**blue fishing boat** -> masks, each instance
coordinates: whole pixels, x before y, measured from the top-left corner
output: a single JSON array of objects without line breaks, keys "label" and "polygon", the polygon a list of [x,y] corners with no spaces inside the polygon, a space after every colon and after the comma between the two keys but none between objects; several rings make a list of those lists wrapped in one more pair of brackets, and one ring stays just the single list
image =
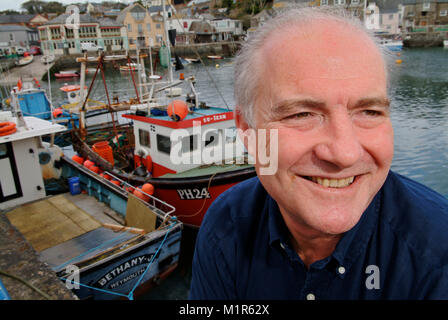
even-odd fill
[{"label": "blue fishing boat", "polygon": [[[0,189],[0,210],[33,248],[41,261],[45,262],[68,288],[81,299],[131,299],[158,284],[177,267],[180,251],[182,224],[174,215],[175,207],[149,194],[145,202],[120,186],[124,181],[117,183],[112,182],[90,169],[64,156],[59,147],[42,141],[41,136],[65,130],[63,126],[35,117],[22,117],[16,118],[7,119],[15,128],[0,138],[0,149],[2,153],[0,164],[1,173],[0,184],[5,187]],[[60,185],[59,192],[55,192],[55,185]],[[47,187],[53,185],[51,195]]]}]

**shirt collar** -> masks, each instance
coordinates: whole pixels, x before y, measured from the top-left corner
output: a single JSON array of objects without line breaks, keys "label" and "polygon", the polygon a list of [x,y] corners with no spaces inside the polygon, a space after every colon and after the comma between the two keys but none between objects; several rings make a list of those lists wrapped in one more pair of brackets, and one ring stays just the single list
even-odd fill
[{"label": "shirt collar", "polygon": [[[381,191],[379,191],[362,215],[357,224],[351,229],[345,233],[337,245],[332,257],[337,260],[338,264],[348,270],[358,256],[366,247],[378,220],[381,198]],[[275,200],[267,193],[268,200],[266,208],[268,213],[269,242],[271,246],[275,243],[284,244],[289,242],[289,230],[288,230]],[[331,259],[327,258],[320,261],[325,260],[327,264]],[[345,275],[341,273],[341,278]]]}]

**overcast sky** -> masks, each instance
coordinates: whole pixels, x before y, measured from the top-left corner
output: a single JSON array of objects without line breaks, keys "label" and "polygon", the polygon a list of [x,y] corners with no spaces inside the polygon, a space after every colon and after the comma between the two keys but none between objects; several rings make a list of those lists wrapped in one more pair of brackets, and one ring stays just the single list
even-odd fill
[{"label": "overcast sky", "polygon": [[[0,0],[0,11],[6,10],[8,9],[13,10],[17,10],[17,11],[21,10],[21,4],[27,1],[28,0]],[[64,4],[65,5],[73,3],[89,2],[87,0],[53,0]],[[128,1],[126,0],[114,0],[117,2],[128,3]],[[92,0],[90,2],[101,2],[101,0],[92,1]],[[49,1],[43,0],[47,2]]]}]

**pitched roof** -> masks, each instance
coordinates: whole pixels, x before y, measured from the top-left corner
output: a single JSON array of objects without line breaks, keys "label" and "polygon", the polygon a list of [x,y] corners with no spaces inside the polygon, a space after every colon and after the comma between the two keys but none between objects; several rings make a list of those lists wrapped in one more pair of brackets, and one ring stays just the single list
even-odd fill
[{"label": "pitched roof", "polygon": [[10,23],[8,24],[19,23],[28,23],[32,18],[36,16],[37,15],[31,14],[14,14],[10,15],[0,15],[0,24],[5,24]]},{"label": "pitched roof", "polygon": [[197,33],[198,34],[210,34],[216,32],[216,29],[208,23],[204,21],[193,21],[190,26],[189,31],[193,31]]},{"label": "pitched roof", "polygon": [[[67,19],[71,14],[64,13],[51,20],[46,23],[45,24],[45,25],[64,24],[66,23]],[[83,14],[80,14],[80,23],[98,23],[98,20],[97,20],[89,14],[87,13]]]},{"label": "pitched roof", "polygon": [[0,25],[0,32],[21,31],[26,31],[33,32],[34,30],[25,26],[17,25]]}]

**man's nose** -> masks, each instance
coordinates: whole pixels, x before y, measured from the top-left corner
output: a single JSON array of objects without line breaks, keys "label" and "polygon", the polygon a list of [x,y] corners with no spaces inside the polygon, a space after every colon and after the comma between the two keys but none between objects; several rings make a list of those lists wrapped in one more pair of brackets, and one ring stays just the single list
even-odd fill
[{"label": "man's nose", "polygon": [[325,161],[338,167],[339,169],[351,167],[358,161],[359,161],[362,155],[362,146],[360,142],[359,137],[355,129],[351,118],[348,112],[335,117],[328,122],[325,127],[325,133],[322,142],[315,147],[315,153],[319,160]]}]

